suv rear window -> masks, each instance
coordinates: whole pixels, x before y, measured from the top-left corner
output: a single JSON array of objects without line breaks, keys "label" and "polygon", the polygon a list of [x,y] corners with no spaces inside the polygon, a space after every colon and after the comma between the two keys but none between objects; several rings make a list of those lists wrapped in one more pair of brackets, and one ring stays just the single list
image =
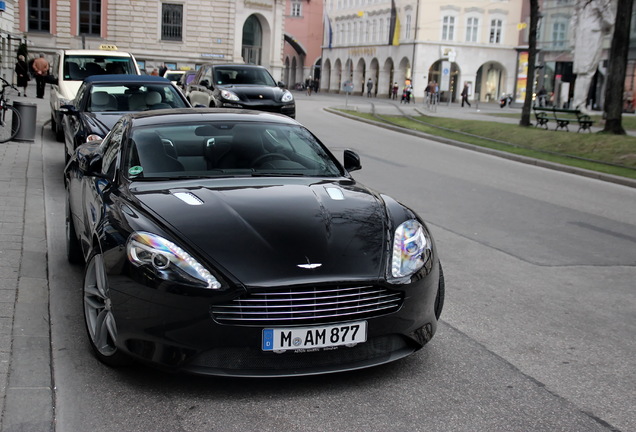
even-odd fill
[{"label": "suv rear window", "polygon": [[95,56],[87,55],[68,55],[64,57],[63,76],[63,80],[82,80],[88,76],[106,74],[137,74],[137,73],[132,57],[120,57],[104,55]]}]

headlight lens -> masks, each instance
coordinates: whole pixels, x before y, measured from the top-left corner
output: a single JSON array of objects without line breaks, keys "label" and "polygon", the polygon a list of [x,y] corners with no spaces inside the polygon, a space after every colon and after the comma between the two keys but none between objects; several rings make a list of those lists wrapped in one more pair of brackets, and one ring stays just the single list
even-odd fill
[{"label": "headlight lens", "polygon": [[172,242],[156,235],[145,232],[136,232],[131,235],[127,244],[127,252],[130,262],[137,267],[148,266],[162,278],[190,284],[201,284],[203,288],[216,290],[222,288],[222,284],[204,267],[185,251]]},{"label": "headlight lens", "polygon": [[412,219],[405,222],[398,226],[395,232],[394,238],[391,271],[391,275],[395,278],[402,278],[411,276],[423,267],[426,262],[430,259],[431,253],[431,242],[423,226],[416,220]]},{"label": "headlight lens", "polygon": [[239,97],[237,95],[230,91],[226,90],[221,90],[221,94],[222,98],[231,101],[240,101]]},{"label": "headlight lens", "polygon": [[281,100],[283,102],[290,102],[293,100],[293,96],[291,92],[288,90],[284,90]]}]

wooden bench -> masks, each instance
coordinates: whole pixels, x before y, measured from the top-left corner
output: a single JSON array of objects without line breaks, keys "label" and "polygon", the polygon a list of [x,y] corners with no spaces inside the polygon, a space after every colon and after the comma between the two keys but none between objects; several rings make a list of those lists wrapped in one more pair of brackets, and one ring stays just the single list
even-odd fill
[{"label": "wooden bench", "polygon": [[569,132],[568,124],[576,122],[579,126],[577,132],[580,132],[581,130],[591,132],[591,126],[593,125],[593,121],[589,115],[583,113],[579,110],[564,109],[553,107],[541,107],[535,106],[533,108],[536,120],[536,127],[544,127],[547,131],[548,127],[548,124],[552,119],[556,124],[555,130],[564,129]]}]

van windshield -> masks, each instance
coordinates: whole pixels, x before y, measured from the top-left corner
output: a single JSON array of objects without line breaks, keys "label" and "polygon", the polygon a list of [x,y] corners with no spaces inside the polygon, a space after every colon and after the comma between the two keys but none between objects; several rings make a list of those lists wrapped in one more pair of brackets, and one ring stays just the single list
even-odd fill
[{"label": "van windshield", "polygon": [[132,57],[125,57],[102,55],[69,55],[64,58],[63,80],[82,80],[89,76],[107,74],[138,74]]}]

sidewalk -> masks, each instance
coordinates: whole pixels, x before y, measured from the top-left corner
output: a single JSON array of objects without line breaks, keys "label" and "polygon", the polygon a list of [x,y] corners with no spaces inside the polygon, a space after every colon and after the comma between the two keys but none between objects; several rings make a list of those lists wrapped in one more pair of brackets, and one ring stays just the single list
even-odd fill
[{"label": "sidewalk", "polygon": [[47,273],[46,219],[44,203],[43,160],[42,148],[43,124],[50,119],[48,88],[44,99],[35,99],[35,85],[30,85],[28,93],[31,97],[10,96],[14,101],[37,105],[37,117],[34,141],[0,143],[0,431],[5,432],[29,431],[34,432],[54,430],[53,419],[54,414],[51,366],[49,314],[49,297]]}]

